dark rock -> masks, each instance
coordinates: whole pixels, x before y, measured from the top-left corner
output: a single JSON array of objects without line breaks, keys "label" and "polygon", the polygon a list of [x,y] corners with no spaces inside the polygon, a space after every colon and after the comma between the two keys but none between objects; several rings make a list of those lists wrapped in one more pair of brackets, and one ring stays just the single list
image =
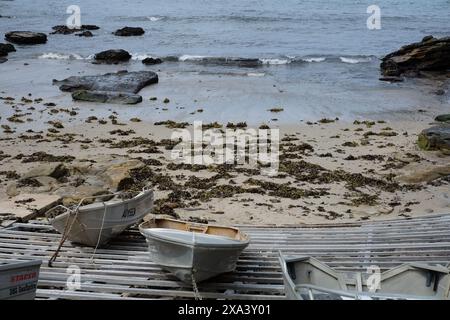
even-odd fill
[{"label": "dark rock", "polygon": [[79,28],[69,28],[68,26],[64,25],[58,25],[51,28],[54,30],[51,34],[65,34],[63,35],[72,34],[77,32],[81,32],[91,30],[98,30],[99,28],[98,26],[92,25],[81,25],[81,27]]},{"label": "dark rock", "polygon": [[0,57],[7,56],[9,52],[14,52],[16,51],[13,45],[11,44],[6,44],[0,43]]},{"label": "dark rock", "polygon": [[96,30],[100,29],[100,27],[95,25],[83,25],[82,24],[81,29],[86,30]]},{"label": "dark rock", "polygon": [[140,36],[144,34],[145,32],[142,28],[138,27],[124,27],[124,28],[116,30],[113,34],[117,36]]},{"label": "dark rock", "polygon": [[75,34],[76,35],[80,37],[93,37],[93,35],[91,31],[83,31],[83,32]]},{"label": "dark rock", "polygon": [[385,77],[380,77],[379,79],[380,81],[395,82],[402,82],[405,80],[401,77],[393,76],[383,76]]},{"label": "dark rock", "polygon": [[103,103],[126,104],[136,104],[142,102],[142,97],[136,94],[125,92],[98,91],[79,90],[72,93],[73,100],[94,102]]},{"label": "dark rock", "polygon": [[440,115],[435,118],[435,121],[442,122],[450,122],[450,114],[442,114],[444,115]]},{"label": "dark rock", "polygon": [[422,42],[426,42],[434,39],[435,38],[431,35],[427,35],[429,36],[425,36],[422,40]]},{"label": "dark rock", "polygon": [[144,59],[143,58],[142,63],[146,65],[150,65],[161,64],[163,61],[159,58],[153,58],[149,57]]},{"label": "dark rock", "polygon": [[8,61],[8,59],[0,57],[0,64],[4,63]]},{"label": "dark rock", "polygon": [[99,62],[111,64],[117,64],[117,63],[129,61],[131,59],[131,55],[126,51],[122,49],[117,49],[119,50],[107,50],[96,54],[95,56],[95,60]]},{"label": "dark rock", "polygon": [[420,42],[404,46],[399,50],[389,54],[383,58],[380,66],[382,74],[386,76],[398,76],[402,74],[416,75],[421,71],[445,71],[450,68],[450,37],[447,37],[439,39],[434,38],[431,36],[427,36]]},{"label": "dark rock", "polygon": [[418,144],[420,148],[424,150],[431,151],[441,150],[445,154],[450,154],[450,125],[446,126],[445,124],[440,126],[436,126],[423,130],[419,135],[418,140]]},{"label": "dark rock", "polygon": [[445,94],[445,90],[441,89],[439,89],[434,92],[435,94],[440,96]]},{"label": "dark rock", "polygon": [[126,92],[131,93],[138,93],[143,88],[147,86],[158,82],[158,75],[151,71],[130,72],[124,71],[120,71],[116,73],[108,73],[103,75],[87,76],[73,76],[60,81],[54,80],[52,84],[60,86],[60,90],[72,92],[78,90],[101,91]]},{"label": "dark rock", "polygon": [[39,33],[27,31],[13,31],[5,34],[5,40],[6,40],[13,43],[20,44],[25,44],[29,45],[38,44],[43,44],[47,42],[47,36],[43,33]]}]

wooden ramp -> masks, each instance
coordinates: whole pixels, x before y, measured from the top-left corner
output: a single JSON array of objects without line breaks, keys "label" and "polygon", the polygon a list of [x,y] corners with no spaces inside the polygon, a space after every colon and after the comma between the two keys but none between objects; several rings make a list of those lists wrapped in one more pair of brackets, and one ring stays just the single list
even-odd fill
[{"label": "wooden ramp", "polygon": [[[283,254],[298,256],[312,256],[340,270],[354,270],[365,271],[370,266],[375,265],[384,270],[406,262],[419,262],[448,265],[450,261],[450,214],[409,219],[377,222],[368,222],[340,225],[316,225],[288,227],[240,226],[251,238],[251,243],[239,259],[237,270],[233,273],[223,275],[199,285],[200,295],[205,299],[284,299],[284,290],[277,255],[280,249]],[[25,224],[17,223],[6,229],[0,229],[0,261],[43,259],[37,294],[38,299],[154,299],[195,298],[192,289],[150,261],[145,240],[135,228],[127,231],[103,248],[97,250],[93,257],[94,249],[76,245],[66,242],[53,266],[49,269],[47,262],[59,243],[60,235],[55,232],[52,227],[41,222],[33,222]],[[71,266],[78,266],[81,271],[81,288],[77,290],[67,290],[66,283],[68,274],[66,269]]]}]

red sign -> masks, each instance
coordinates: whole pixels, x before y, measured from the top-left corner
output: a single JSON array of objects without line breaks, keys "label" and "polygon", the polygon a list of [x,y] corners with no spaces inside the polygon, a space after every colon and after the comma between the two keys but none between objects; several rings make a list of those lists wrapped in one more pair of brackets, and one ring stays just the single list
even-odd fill
[{"label": "red sign", "polygon": [[36,272],[30,272],[32,273],[28,273],[16,275],[11,276],[11,282],[13,283],[36,278],[37,274]]}]

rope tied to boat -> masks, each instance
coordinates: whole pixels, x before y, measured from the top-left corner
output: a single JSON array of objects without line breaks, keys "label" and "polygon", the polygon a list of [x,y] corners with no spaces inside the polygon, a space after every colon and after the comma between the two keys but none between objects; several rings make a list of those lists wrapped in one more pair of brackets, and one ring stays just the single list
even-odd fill
[{"label": "rope tied to boat", "polygon": [[199,292],[197,284],[195,280],[194,274],[196,271],[194,268],[191,273],[192,286],[194,295],[194,299],[197,300],[202,300],[202,298],[200,292]]},{"label": "rope tied to boat", "polygon": [[107,206],[105,202],[103,202],[104,210],[101,226],[98,237],[97,242],[90,260],[91,260],[91,263],[94,263],[94,257],[96,253],[96,251],[100,243],[101,238],[104,226],[105,219],[107,208]]},{"label": "rope tied to boat", "polygon": [[[66,221],[65,227],[62,236],[58,245],[58,247],[51,257],[48,262],[48,266],[52,268],[52,264],[56,259],[64,243],[67,239],[72,227],[77,219],[78,211],[79,206],[77,206],[75,210],[75,211],[73,211],[68,208],[64,207],[66,209],[70,212],[70,213]],[[74,212],[74,216],[69,227],[70,218],[71,220],[71,214]]]}]

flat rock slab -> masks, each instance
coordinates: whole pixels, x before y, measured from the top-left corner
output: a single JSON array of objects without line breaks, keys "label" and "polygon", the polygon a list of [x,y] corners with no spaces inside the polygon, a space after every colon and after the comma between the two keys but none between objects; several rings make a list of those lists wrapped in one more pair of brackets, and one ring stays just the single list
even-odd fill
[{"label": "flat rock slab", "polygon": [[79,90],[72,93],[73,100],[80,101],[84,101],[101,103],[124,104],[136,104],[142,102],[142,96],[133,93],[121,92],[101,91],[97,91]]},{"label": "flat rock slab", "polygon": [[6,40],[13,43],[20,44],[32,45],[35,44],[43,44],[47,42],[47,38],[46,34],[27,31],[13,31],[5,34],[5,40]]},{"label": "flat rock slab", "polygon": [[0,201],[0,214],[11,214],[23,221],[26,221],[33,218],[38,215],[46,212],[46,211],[59,203],[61,199],[60,196],[55,195],[39,194],[21,194],[6,200]]},{"label": "flat rock slab", "polygon": [[402,173],[396,177],[396,181],[403,183],[413,183],[413,184],[426,182],[430,182],[439,178],[444,177],[450,175],[450,164],[446,165],[436,165],[411,163],[403,168]]},{"label": "flat rock slab", "polygon": [[85,76],[73,76],[60,81],[56,80],[53,80],[53,84],[58,86],[61,91],[73,92],[78,90],[97,91],[123,92],[132,93],[138,93],[143,88],[152,84],[158,83],[158,75],[151,71],[144,71],[134,72],[120,71],[116,73],[108,73],[103,75]]}]

